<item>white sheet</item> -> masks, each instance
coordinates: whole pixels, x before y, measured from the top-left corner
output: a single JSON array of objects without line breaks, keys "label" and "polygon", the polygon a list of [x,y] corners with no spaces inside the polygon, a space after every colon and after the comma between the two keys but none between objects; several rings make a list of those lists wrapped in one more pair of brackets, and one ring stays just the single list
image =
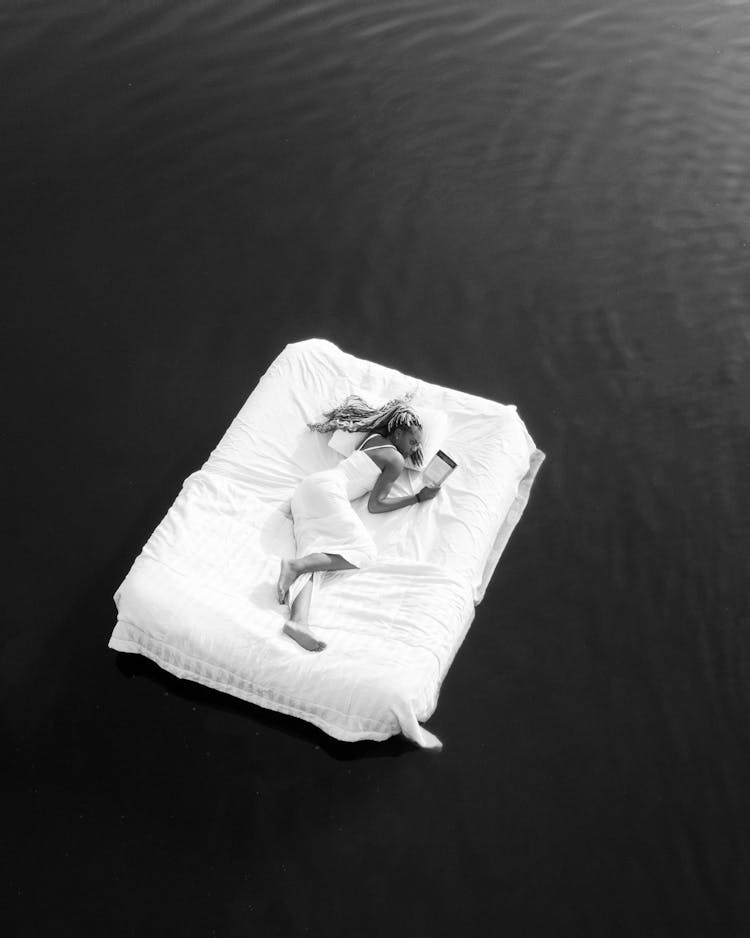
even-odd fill
[{"label": "white sheet", "polygon": [[[417,380],[347,354],[329,342],[315,339],[288,345],[274,361],[202,468],[187,478],[173,506],[148,541],[114,596],[119,616],[109,644],[115,650],[143,653],[171,672],[273,709],[306,719],[340,740],[385,739],[401,731],[420,746],[440,748],[440,740],[419,725],[434,713],[441,684],[466,633],[507,540],[524,507],[542,458],[514,408]],[[310,626],[328,645],[322,653],[308,653],[281,632],[286,609],[276,604],[275,589],[280,557],[295,555],[288,505],[292,490],[305,474],[334,465],[341,457],[327,446],[328,436],[306,431],[306,423],[351,392],[374,402],[403,393],[418,384],[413,404],[442,409],[450,419],[444,447],[460,464],[435,500],[388,514],[368,514],[365,497],[353,503],[378,547],[378,561],[366,570],[325,574],[317,584]],[[404,471],[392,494],[405,494],[419,489],[419,474]]]}]

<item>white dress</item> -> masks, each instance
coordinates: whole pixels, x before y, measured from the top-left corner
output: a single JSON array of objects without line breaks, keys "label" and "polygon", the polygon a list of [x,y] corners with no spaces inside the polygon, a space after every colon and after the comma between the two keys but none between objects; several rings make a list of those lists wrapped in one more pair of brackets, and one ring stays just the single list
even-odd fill
[{"label": "white dress", "polygon": [[[369,455],[360,448],[376,434],[370,434],[360,446],[333,468],[308,475],[297,485],[291,500],[291,507],[298,558],[313,553],[338,554],[358,569],[373,562],[376,556],[376,547],[365,527],[351,505],[351,501],[372,490],[381,470]],[[289,589],[289,606],[312,576],[311,572],[298,576]],[[368,449],[380,449],[394,444],[382,444]]]}]

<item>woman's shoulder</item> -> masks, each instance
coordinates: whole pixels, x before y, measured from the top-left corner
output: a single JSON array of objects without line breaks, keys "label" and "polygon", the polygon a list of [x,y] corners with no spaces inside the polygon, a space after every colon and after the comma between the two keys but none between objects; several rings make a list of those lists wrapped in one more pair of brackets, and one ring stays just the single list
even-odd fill
[{"label": "woman's shoulder", "polygon": [[367,453],[376,463],[381,469],[387,466],[392,466],[396,465],[403,469],[404,458],[397,448],[384,437],[379,434],[373,434],[370,438],[365,440],[361,446],[360,451]]},{"label": "woman's shoulder", "polygon": [[390,467],[400,470],[404,468],[404,458],[395,446],[388,445],[367,454],[383,469]]},{"label": "woman's shoulder", "polygon": [[370,438],[365,440],[361,448],[364,450],[376,449],[379,453],[401,455],[397,448],[386,437],[379,434],[373,434]]},{"label": "woman's shoulder", "polygon": [[366,437],[361,444],[361,449],[367,449],[373,446],[386,444],[388,443],[387,438],[379,433],[375,432]]}]

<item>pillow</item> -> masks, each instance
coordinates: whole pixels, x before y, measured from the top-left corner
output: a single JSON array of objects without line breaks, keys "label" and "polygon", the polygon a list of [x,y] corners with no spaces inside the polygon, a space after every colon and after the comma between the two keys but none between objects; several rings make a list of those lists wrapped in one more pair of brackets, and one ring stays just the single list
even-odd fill
[{"label": "pillow", "polygon": [[[444,412],[424,407],[414,406],[423,426],[423,441],[422,445],[423,459],[422,466],[415,466],[410,457],[405,460],[405,469],[421,472],[441,447],[446,437],[449,423],[447,416]],[[345,457],[351,454],[368,435],[366,432],[351,432],[339,429],[333,433],[328,444],[333,450]]]}]

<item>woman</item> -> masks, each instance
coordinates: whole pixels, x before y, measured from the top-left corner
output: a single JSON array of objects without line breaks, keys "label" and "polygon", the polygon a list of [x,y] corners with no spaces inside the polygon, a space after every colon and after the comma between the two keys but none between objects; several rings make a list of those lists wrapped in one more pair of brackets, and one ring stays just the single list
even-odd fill
[{"label": "woman", "polygon": [[408,404],[411,395],[391,400],[380,408],[373,408],[356,395],[351,395],[340,405],[325,413],[323,422],[308,424],[311,430],[325,433],[338,429],[354,432],[366,431],[368,435],[357,448],[334,468],[315,473],[302,480],[292,496],[291,507],[298,556],[294,559],[283,559],[277,586],[278,603],[289,602],[291,619],[284,624],[283,631],[308,651],[321,651],[326,645],[314,637],[310,631],[308,620],[314,573],[358,568],[374,560],[376,553],[374,542],[350,502],[369,491],[368,510],[372,513],[388,512],[435,498],[439,488],[424,487],[416,495],[388,498],[390,489],[404,468],[405,459],[410,456],[416,465],[422,464],[422,426],[417,414]]}]

